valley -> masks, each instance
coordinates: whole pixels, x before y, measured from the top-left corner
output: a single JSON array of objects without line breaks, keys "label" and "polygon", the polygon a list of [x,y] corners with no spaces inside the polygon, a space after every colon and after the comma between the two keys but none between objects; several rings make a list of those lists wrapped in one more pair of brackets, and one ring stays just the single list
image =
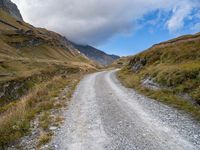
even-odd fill
[{"label": "valley", "polygon": [[90,45],[77,43],[58,33],[44,28],[35,27],[24,20],[16,4],[9,0],[0,0],[0,150],[75,150],[175,150],[200,150],[200,144],[200,33],[181,36],[167,41],[156,44],[149,48],[134,55],[121,57],[113,54],[109,54]]}]

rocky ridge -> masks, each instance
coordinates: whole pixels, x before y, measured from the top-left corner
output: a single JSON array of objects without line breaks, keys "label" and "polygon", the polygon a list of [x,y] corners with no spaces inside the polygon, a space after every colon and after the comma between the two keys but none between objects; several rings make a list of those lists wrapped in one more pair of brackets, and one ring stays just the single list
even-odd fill
[{"label": "rocky ridge", "polygon": [[80,45],[74,44],[74,47],[78,49],[81,53],[85,54],[86,56],[92,60],[97,62],[104,66],[112,64],[115,60],[119,59],[121,57],[114,55],[110,55],[104,52],[93,47],[89,45]]},{"label": "rocky ridge", "polygon": [[23,19],[21,14],[16,4],[15,5],[12,1],[8,0],[0,0],[0,9],[4,9],[6,11],[12,16],[18,20],[22,21]]}]

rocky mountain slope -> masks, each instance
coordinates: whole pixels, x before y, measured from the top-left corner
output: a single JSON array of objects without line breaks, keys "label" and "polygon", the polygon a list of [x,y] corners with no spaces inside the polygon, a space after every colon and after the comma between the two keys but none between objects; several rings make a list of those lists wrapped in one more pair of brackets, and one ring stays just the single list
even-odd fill
[{"label": "rocky mountain slope", "polygon": [[29,24],[23,21],[18,9],[17,10],[17,6],[8,0],[1,0],[1,4],[0,13],[0,75],[0,105],[4,105],[11,101],[16,100],[26,93],[32,85],[30,87],[28,81],[35,77],[40,75],[44,76],[46,74],[49,78],[56,74],[68,74],[71,72],[83,71],[92,69],[96,69],[96,65],[84,55],[77,50],[66,38],[54,32],[41,28],[36,28]]},{"label": "rocky mountain slope", "polygon": [[6,11],[12,16],[18,20],[22,21],[23,19],[20,12],[17,7],[16,4],[15,4],[9,0],[0,0],[0,8]]},{"label": "rocky mountain slope", "polygon": [[92,60],[97,62],[104,66],[112,64],[114,61],[120,58],[119,56],[106,54],[106,53],[91,46],[87,45],[79,45],[75,44],[74,46],[82,53],[86,55],[86,56]]},{"label": "rocky mountain slope", "polygon": [[[77,49],[86,56],[92,60],[102,65],[106,65],[110,64],[115,60],[119,58],[118,56],[113,55],[109,55],[93,47],[89,46],[80,45],[74,44],[75,43],[69,41],[63,37],[61,37],[60,41],[62,44],[66,42],[71,48],[74,47],[74,49]],[[20,13],[20,12],[15,4],[9,0],[0,0],[0,9],[5,12],[6,12],[11,16],[15,18],[18,22],[19,24],[22,20],[23,23],[23,19]],[[9,24],[9,21],[6,22],[5,20],[0,18],[1,25],[2,24],[3,24],[15,29],[21,29],[21,27],[19,27],[15,26],[15,22],[13,25],[13,22]],[[31,32],[30,30],[29,32]],[[2,16],[3,18],[3,15]],[[28,28],[27,29],[28,31]]]},{"label": "rocky mountain slope", "polygon": [[[88,72],[95,71],[100,67],[97,65],[74,47],[72,43],[64,37],[54,32],[41,28],[36,28],[28,23],[24,22],[16,5],[9,0],[0,0],[0,136],[0,149],[7,149],[8,145],[18,143],[19,139],[29,133],[31,127],[39,129],[40,130],[33,136],[38,143],[34,144],[39,147],[40,143],[43,139],[44,133],[52,137],[52,132],[47,130],[47,126],[58,124],[61,122],[60,116],[58,112],[61,111],[62,107],[66,106],[76,85],[82,76]],[[45,115],[46,121],[38,119]],[[38,123],[33,125],[33,123],[35,118]],[[51,120],[47,117],[51,112]],[[58,117],[54,116],[57,111]],[[60,97],[60,93],[64,93]],[[24,149],[19,147],[16,149]]]},{"label": "rocky mountain slope", "polygon": [[200,118],[199,110],[200,98],[200,33],[193,35],[187,35],[158,44],[157,44],[143,52],[139,54],[132,57],[127,65],[119,72],[119,76],[123,83],[130,87],[136,88],[139,91],[149,96],[169,104],[187,111],[191,113],[195,116]]}]

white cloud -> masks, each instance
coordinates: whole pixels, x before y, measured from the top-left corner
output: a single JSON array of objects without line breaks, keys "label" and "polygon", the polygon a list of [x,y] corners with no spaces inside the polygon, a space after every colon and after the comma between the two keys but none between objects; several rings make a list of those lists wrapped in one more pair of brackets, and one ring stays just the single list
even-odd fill
[{"label": "white cloud", "polygon": [[184,19],[189,15],[190,15],[191,12],[193,7],[193,3],[186,1],[180,1],[182,2],[178,3],[178,5],[173,8],[173,13],[172,17],[168,20],[167,25],[168,28],[170,32],[175,32],[180,29],[184,26]]},{"label": "white cloud", "polygon": [[111,38],[117,34],[125,34],[132,30],[136,28],[135,24],[137,24],[138,19],[140,19],[149,12],[156,10],[161,10],[168,11],[174,10],[171,19],[166,23],[170,31],[174,31],[180,28],[184,25],[184,19],[190,12],[192,8],[191,5],[193,0],[188,1],[186,0],[133,0],[44,0],[12,0],[17,3],[20,9],[25,20],[36,26],[41,26],[58,32],[64,35],[69,39],[76,42],[80,43],[89,44],[98,44],[106,41]]}]

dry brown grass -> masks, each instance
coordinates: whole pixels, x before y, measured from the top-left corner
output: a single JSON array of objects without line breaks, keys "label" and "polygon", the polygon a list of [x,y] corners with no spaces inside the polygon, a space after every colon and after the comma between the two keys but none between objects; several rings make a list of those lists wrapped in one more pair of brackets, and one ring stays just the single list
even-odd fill
[{"label": "dry brown grass", "polygon": [[[97,66],[80,54],[74,49],[67,44],[63,46],[63,37],[56,33],[46,30],[47,29],[36,28],[24,22],[19,23],[4,11],[0,9],[0,13],[1,19],[8,23],[21,29],[20,33],[12,28],[8,28],[4,25],[0,24],[0,70],[1,74],[0,79],[0,84],[6,84],[12,81],[19,81],[23,83],[27,80],[30,81],[31,88],[29,87],[22,87],[28,89],[28,93],[23,91],[16,91],[14,94],[21,92],[19,100],[14,97],[6,97],[12,94],[7,94],[4,98],[0,100],[4,106],[0,110],[0,149],[13,142],[28,133],[30,126],[30,120],[40,113],[55,107],[61,107],[61,104],[54,105],[55,101],[54,97],[58,96],[59,92],[67,85],[69,85],[71,90],[69,92],[67,96],[68,98],[72,95],[75,85],[80,78],[81,73],[89,72],[91,70],[96,70]],[[43,78],[40,80],[32,79],[31,77],[40,74]],[[31,41],[36,39],[40,44],[27,44],[27,41]],[[30,34],[24,33],[28,30],[31,30]],[[45,128],[45,122],[42,126]],[[26,94],[26,96],[22,95]]]},{"label": "dry brown grass", "polygon": [[118,77],[120,81],[121,81],[123,85],[129,88],[133,88],[139,93],[161,102],[173,107],[184,111],[188,113],[194,118],[198,120],[200,120],[200,109],[199,107],[194,105],[190,102],[185,100],[181,97],[177,95],[177,94],[170,90],[153,90],[147,88],[141,85],[141,76],[137,74],[135,74],[126,68],[124,68],[118,72]]},{"label": "dry brown grass", "polygon": [[39,138],[37,146],[39,147],[47,143],[51,140],[52,136],[52,134],[43,132],[43,134],[42,132]]},{"label": "dry brown grass", "polygon": [[[129,63],[118,73],[119,79],[128,87],[135,89],[141,93],[150,97],[157,100],[172,106],[190,113],[194,118],[200,119],[200,111],[199,107],[200,101],[200,42],[200,34],[180,37],[152,47],[136,55],[131,58]],[[149,78],[159,85],[160,85],[160,90],[153,90],[146,88],[142,86],[142,80],[149,79]]]},{"label": "dry brown grass", "polygon": [[[52,98],[59,95],[61,89],[68,85],[70,88],[70,96],[75,86],[78,82],[80,78],[80,75],[76,75],[74,76],[69,76],[69,78],[63,78],[59,76],[55,77],[50,81],[37,86],[32,90],[25,96],[14,104],[7,108],[4,112],[0,114],[0,148],[4,148],[5,147],[12,142],[13,142],[28,133],[30,126],[30,122],[35,116],[41,112],[44,112],[51,109],[55,107],[54,102],[55,104],[55,100],[56,99]],[[44,129],[48,128],[46,116],[46,112],[41,118],[41,125]]]}]

